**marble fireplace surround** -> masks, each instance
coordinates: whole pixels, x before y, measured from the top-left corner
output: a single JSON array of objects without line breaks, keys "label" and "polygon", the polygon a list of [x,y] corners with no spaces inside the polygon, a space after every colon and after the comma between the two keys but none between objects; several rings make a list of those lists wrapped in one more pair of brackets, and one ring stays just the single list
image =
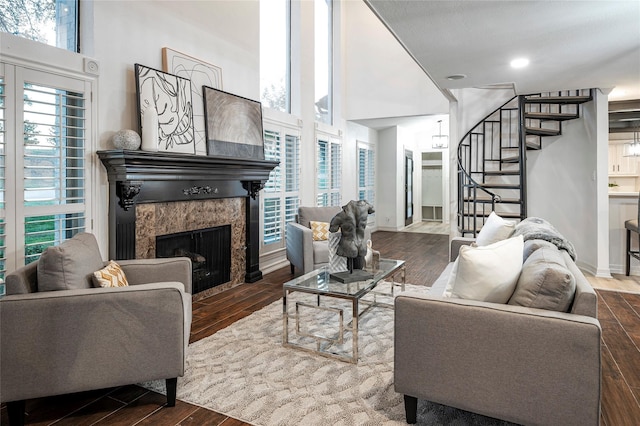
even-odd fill
[{"label": "marble fireplace surround", "polygon": [[228,224],[232,224],[232,276],[230,282],[213,288],[220,290],[242,282],[252,283],[262,278],[259,263],[259,193],[268,179],[270,171],[277,166],[278,162],[262,160],[229,158],[155,152],[120,150],[107,150],[96,153],[107,170],[109,182],[109,258],[113,260],[155,257],[155,236]]}]

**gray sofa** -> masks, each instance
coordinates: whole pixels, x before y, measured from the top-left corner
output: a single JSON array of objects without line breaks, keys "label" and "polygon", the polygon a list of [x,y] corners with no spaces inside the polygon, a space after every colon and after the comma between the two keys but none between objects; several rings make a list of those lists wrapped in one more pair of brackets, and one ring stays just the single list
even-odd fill
[{"label": "gray sofa", "polygon": [[[189,341],[191,321],[191,261],[186,258],[180,258],[118,261],[130,286],[106,288],[92,286],[93,271],[104,266],[94,235],[81,233],[55,247],[58,258],[46,257],[21,268],[6,276],[7,295],[0,302],[0,399],[7,403],[11,425],[24,423],[24,400],[40,397],[113,387],[166,378],[168,406],[175,405],[177,377],[184,374],[185,351]],[[60,281],[46,284],[57,286],[56,291],[44,291],[43,276],[57,267]]]},{"label": "gray sofa", "polygon": [[[600,413],[601,359],[601,328],[596,318],[597,304],[596,294],[582,273],[565,251],[561,251],[567,267],[575,277],[576,289],[569,313],[511,305],[441,297],[453,266],[450,262],[428,295],[407,293],[397,296],[395,303],[395,390],[404,395],[407,423],[415,423],[418,398],[525,425],[598,425]],[[460,247],[474,240],[455,237],[451,243],[451,261],[455,260]]]}]

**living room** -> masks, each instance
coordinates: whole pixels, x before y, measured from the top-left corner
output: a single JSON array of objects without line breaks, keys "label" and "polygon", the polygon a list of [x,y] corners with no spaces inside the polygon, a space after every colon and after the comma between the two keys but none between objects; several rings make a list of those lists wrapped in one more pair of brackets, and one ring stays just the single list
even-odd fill
[{"label": "living room", "polygon": [[[299,206],[316,205],[318,192],[316,151],[318,138],[337,142],[341,147],[341,185],[333,189],[341,204],[359,198],[357,155],[359,144],[375,147],[376,215],[370,224],[371,230],[398,231],[405,227],[404,150],[434,151],[422,145],[440,132],[437,121],[444,118],[444,131],[453,147],[467,129],[514,94],[512,88],[462,88],[455,91],[457,103],[444,95],[363,1],[335,2],[333,11],[332,124],[317,123],[316,96],[312,82],[317,72],[314,65],[314,2],[301,1],[291,4],[292,36],[290,114],[264,109],[265,124],[294,130],[300,141]],[[29,80],[30,68],[53,75],[47,82],[61,76],[81,83],[81,90],[92,94],[87,110],[86,197],[82,205],[87,230],[96,235],[102,254],[109,254],[109,184],[106,171],[95,152],[113,149],[112,137],[119,129],[138,129],[139,115],[136,96],[135,63],[162,70],[162,49],[168,47],[215,65],[222,71],[221,90],[253,100],[260,99],[260,2],[241,1],[179,2],[108,1],[80,3],[80,28],[81,54],[63,51],[8,35],[2,37],[3,74]],[[601,207],[606,204],[606,138],[606,96],[600,91],[593,102],[585,107],[585,114],[596,119],[567,127],[563,138],[568,146],[537,153],[529,171],[540,177],[531,184],[529,215],[545,217],[561,229],[581,253],[579,267],[595,275],[605,276],[609,273],[608,218]],[[286,267],[284,240],[271,244],[264,244],[264,223],[261,224],[260,269],[265,275]],[[455,179],[449,179],[445,188],[444,222],[456,233]],[[15,246],[8,250],[5,270],[9,272],[24,263],[24,235],[6,239]],[[19,199],[22,185],[7,179],[7,201]],[[415,130],[405,118],[426,117],[426,125]],[[37,216],[37,206],[17,211],[16,218]],[[447,169],[457,170],[454,158],[447,149],[443,154]],[[196,154],[206,155],[206,146],[195,146]],[[7,176],[13,171],[11,158],[7,158]],[[416,209],[414,221],[420,222],[423,216]],[[379,124],[390,117],[393,124]],[[417,175],[415,193],[420,192]],[[573,182],[564,187],[557,182]],[[7,228],[21,228],[10,223]]]}]

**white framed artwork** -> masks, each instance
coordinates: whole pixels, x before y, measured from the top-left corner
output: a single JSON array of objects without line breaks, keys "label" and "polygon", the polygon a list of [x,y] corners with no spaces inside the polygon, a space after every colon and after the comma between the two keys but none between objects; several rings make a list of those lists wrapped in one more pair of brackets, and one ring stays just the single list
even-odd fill
[{"label": "white framed artwork", "polygon": [[215,65],[206,62],[194,57],[167,47],[162,47],[162,62],[164,71],[190,80],[192,93],[193,107],[193,117],[195,138],[196,154],[201,155],[207,155],[205,127],[205,120],[203,86],[222,89],[222,69]]}]

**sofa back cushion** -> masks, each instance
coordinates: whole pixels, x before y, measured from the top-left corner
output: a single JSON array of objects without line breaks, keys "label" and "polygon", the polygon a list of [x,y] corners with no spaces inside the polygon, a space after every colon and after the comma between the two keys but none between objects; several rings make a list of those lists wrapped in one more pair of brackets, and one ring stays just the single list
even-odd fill
[{"label": "sofa back cushion", "polygon": [[298,223],[305,227],[310,228],[310,221],[326,222],[330,223],[334,216],[339,213],[342,209],[338,206],[331,206],[329,207],[299,207],[298,212]]},{"label": "sofa back cushion", "polygon": [[555,247],[542,246],[529,255],[524,264],[514,292],[508,303],[514,305],[564,312],[568,312],[574,298],[576,283],[576,279],[566,266],[560,251]]},{"label": "sofa back cushion", "polygon": [[91,288],[93,272],[101,269],[104,265],[97,242],[92,233],[80,233],[56,246],[49,247],[41,254],[37,268],[38,292],[61,290]]}]

